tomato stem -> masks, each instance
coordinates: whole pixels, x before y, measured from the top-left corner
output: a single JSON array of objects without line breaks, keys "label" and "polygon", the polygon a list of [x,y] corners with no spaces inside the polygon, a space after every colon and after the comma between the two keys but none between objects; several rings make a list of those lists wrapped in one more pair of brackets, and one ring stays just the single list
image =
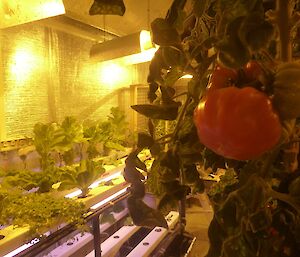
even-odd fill
[{"label": "tomato stem", "polygon": [[296,202],[294,198],[286,194],[278,192],[270,188],[269,187],[268,191],[271,197],[275,199],[277,199],[288,204],[292,207],[300,214],[300,205]]},{"label": "tomato stem", "polygon": [[291,29],[290,22],[292,10],[291,5],[291,1],[289,0],[277,0],[276,6],[278,19],[277,20],[277,24],[279,32],[278,51],[279,49],[279,59],[284,62],[288,62],[292,60],[292,47],[290,38],[291,36],[291,32],[290,34]]},{"label": "tomato stem", "polygon": [[188,96],[182,108],[177,121],[176,126],[173,133],[173,139],[175,139],[175,141],[176,141],[179,130],[180,127],[183,119],[184,119],[187,107],[191,100],[192,99],[191,96]]}]

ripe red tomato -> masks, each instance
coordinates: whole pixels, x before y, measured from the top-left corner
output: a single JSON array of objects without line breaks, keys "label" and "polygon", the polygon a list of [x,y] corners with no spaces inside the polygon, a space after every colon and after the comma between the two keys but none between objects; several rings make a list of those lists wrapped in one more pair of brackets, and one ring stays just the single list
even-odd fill
[{"label": "ripe red tomato", "polygon": [[250,81],[258,80],[259,76],[263,75],[264,72],[262,68],[259,64],[258,62],[254,61],[250,61],[245,65],[244,69],[245,75],[247,80]]},{"label": "ripe red tomato", "polygon": [[274,110],[271,102],[267,95],[251,87],[245,87],[241,89],[234,87],[229,87],[216,90],[207,95],[205,99],[199,103],[194,112],[194,122],[197,128],[198,136],[201,143],[218,154],[230,159],[243,160],[247,160],[256,158],[277,144],[281,135],[281,124],[278,115]]},{"label": "ripe red tomato", "polygon": [[236,70],[223,67],[219,65],[217,65],[212,74],[210,79],[210,83],[208,87],[208,89],[209,91],[226,87],[231,86],[237,81],[238,77],[238,73]]}]

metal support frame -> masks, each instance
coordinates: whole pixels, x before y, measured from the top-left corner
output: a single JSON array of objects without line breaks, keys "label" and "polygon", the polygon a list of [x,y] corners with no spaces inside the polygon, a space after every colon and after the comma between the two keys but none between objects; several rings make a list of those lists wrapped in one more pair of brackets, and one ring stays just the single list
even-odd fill
[{"label": "metal support frame", "polygon": [[92,224],[94,240],[93,239],[95,253],[95,257],[101,257],[101,246],[100,229],[100,224],[99,220],[100,212],[99,215],[95,216],[92,220]]}]

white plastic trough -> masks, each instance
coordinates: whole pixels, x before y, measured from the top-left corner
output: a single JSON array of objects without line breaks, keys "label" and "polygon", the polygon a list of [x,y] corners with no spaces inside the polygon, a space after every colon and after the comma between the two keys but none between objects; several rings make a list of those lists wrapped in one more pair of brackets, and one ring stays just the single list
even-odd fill
[{"label": "white plastic trough", "polygon": [[[124,226],[121,228],[101,244],[101,257],[112,257],[116,255],[119,251],[122,246],[134,233],[138,231],[140,227],[136,226]],[[149,255],[157,246],[161,241],[168,233],[168,229],[163,228],[159,227],[156,227],[130,252],[128,256],[144,257]],[[172,211],[166,216],[166,220],[170,229],[173,229],[178,222],[179,218],[179,213]],[[94,250],[85,257],[94,257],[95,255]]]},{"label": "white plastic trough", "polygon": [[[129,257],[146,257],[150,255],[164,238],[166,237],[168,233],[168,229],[160,227],[156,227],[126,256]],[[173,229],[178,222],[179,218],[179,214],[178,212],[174,212],[172,211],[167,215],[166,219],[168,223],[169,229]]]}]

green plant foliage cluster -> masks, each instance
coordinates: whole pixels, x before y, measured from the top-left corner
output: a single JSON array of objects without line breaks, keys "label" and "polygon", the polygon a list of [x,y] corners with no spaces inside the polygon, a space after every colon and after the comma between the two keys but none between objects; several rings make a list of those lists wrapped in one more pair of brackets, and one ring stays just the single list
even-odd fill
[{"label": "green plant foliage cluster", "polygon": [[30,193],[24,194],[24,192],[18,191],[10,192],[1,190],[0,194],[1,196],[1,215],[0,224],[12,224],[16,227],[21,227],[28,224],[30,230],[29,232],[31,236],[39,236],[48,231],[52,226],[64,223],[75,224],[78,226],[84,226],[84,214],[86,211],[84,204],[73,200],[62,197],[58,197],[50,193],[45,193],[41,194],[37,193]]},{"label": "green plant foliage cluster", "polygon": [[82,197],[86,197],[89,191],[89,186],[98,179],[101,175],[105,173],[105,170],[101,162],[95,162],[92,160],[82,160],[78,166],[66,166],[61,169],[60,179],[60,183],[58,189],[60,190],[64,190],[68,189],[77,188],[81,189],[82,193],[81,194]]},{"label": "green plant foliage cluster", "polygon": [[[107,157],[95,158],[104,153],[97,145],[102,145],[102,148],[106,148],[106,155],[112,149],[119,152],[124,151],[128,144],[128,138],[129,132],[124,113],[116,107],[111,109],[111,113],[105,121],[99,121],[92,124],[82,123],[77,120],[73,117],[66,117],[61,124],[53,123],[46,124],[38,123],[34,126],[34,147],[28,147],[19,150],[20,157],[26,162],[26,155],[35,149],[40,157],[40,171],[34,171],[26,169],[5,171],[1,169],[0,176],[1,180],[0,191],[0,224],[19,226],[29,225],[31,234],[35,235],[40,233],[47,232],[45,230],[60,224],[64,222],[82,225],[83,221],[83,214],[88,210],[83,204],[72,199],[67,199],[56,191],[67,190],[77,188],[82,190],[80,197],[87,197],[90,190],[89,186],[105,173],[104,164]],[[117,154],[111,154],[108,161],[112,164],[116,164],[117,160],[112,159]]]},{"label": "green plant foliage cluster", "polygon": [[[159,47],[149,66],[148,84],[149,88],[148,97],[149,103],[132,106],[134,110],[148,118],[148,133],[139,133],[137,146],[127,160],[124,176],[131,185],[132,196],[128,200],[128,207],[134,223],[148,226],[163,225],[162,217],[157,212],[142,205],[141,200],[145,190],[139,170],[147,171],[136,155],[143,149],[149,149],[154,160],[152,166],[147,172],[149,188],[160,197],[159,208],[163,209],[169,203],[184,199],[186,195],[192,192],[204,192],[204,184],[198,172],[198,167],[210,168],[214,171],[220,168],[226,168],[226,173],[211,191],[210,195],[214,208],[214,217],[209,228],[210,248],[206,257],[249,257],[260,256],[297,257],[300,251],[299,200],[299,168],[297,164],[299,140],[299,117],[300,102],[299,85],[299,61],[292,60],[287,53],[292,53],[292,58],[297,58],[298,51],[295,47],[299,39],[299,8],[299,1],[295,0],[284,1],[242,0],[214,0],[196,1],[174,0],[165,18],[157,18],[151,24],[153,40]],[[236,70],[237,81],[228,81],[237,88],[252,87],[264,93],[279,115],[282,128],[282,140],[270,151],[266,152],[256,159],[244,161],[238,161],[227,159],[212,152],[199,142],[194,121],[194,111],[200,102],[207,97],[211,75],[218,66]],[[186,88],[186,97],[184,101],[179,101],[175,93],[175,83],[185,74],[193,75]],[[244,69],[251,60],[257,62],[262,71],[261,75],[257,74],[249,80]],[[174,127],[164,135],[160,134],[161,127],[156,125],[162,121],[170,121],[175,123]],[[284,9],[274,10],[275,6],[279,3],[283,5],[288,2],[289,17]],[[289,29],[293,32],[291,37],[286,33]],[[289,39],[294,44],[289,46]]]}]

